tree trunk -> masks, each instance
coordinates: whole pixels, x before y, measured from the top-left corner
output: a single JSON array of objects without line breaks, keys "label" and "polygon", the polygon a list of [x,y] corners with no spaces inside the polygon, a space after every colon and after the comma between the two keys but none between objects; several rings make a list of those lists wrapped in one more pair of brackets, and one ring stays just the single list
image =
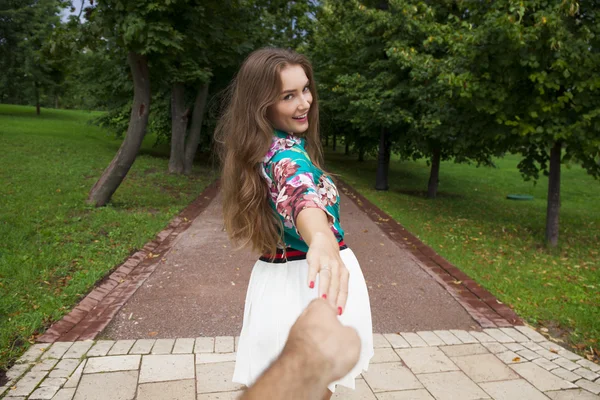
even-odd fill
[{"label": "tree trunk", "polygon": [[59,96],[57,95],[56,94],[54,99],[55,101],[55,109],[59,109]]},{"label": "tree trunk", "polygon": [[438,188],[439,180],[439,172],[440,166],[441,152],[439,146],[434,146],[433,153],[431,159],[431,168],[429,181],[428,186],[428,198],[432,199],[436,198]]},{"label": "tree trunk", "polygon": [[359,150],[358,161],[360,162],[364,162],[365,149],[362,145],[360,148],[359,146]]},{"label": "tree trunk", "polygon": [[345,155],[348,156],[350,154],[349,149],[349,142],[347,138],[345,140]]},{"label": "tree trunk", "polygon": [[546,232],[546,242],[552,247],[556,247],[558,243],[559,229],[560,190],[561,151],[562,149],[562,142],[556,142],[551,150],[550,159],[549,182],[548,188],[547,207]]},{"label": "tree trunk", "polygon": [[327,134],[325,137],[325,146],[328,147],[329,145],[329,137]]},{"label": "tree trunk", "polygon": [[187,128],[188,117],[185,108],[185,87],[183,83],[174,83],[172,87],[171,104],[171,122],[172,126],[171,145],[170,157],[168,167],[169,173],[178,174],[183,174],[184,168],[185,142],[185,136]]},{"label": "tree trunk", "polygon": [[36,105],[36,115],[38,115],[39,116],[41,111],[40,108],[40,99],[39,88],[36,81],[35,86]]},{"label": "tree trunk", "polygon": [[332,141],[332,149],[335,153],[336,149],[337,139],[337,135],[334,131]]},{"label": "tree trunk", "polygon": [[199,88],[195,101],[190,130],[186,141],[185,148],[184,174],[188,175],[192,173],[193,163],[199,143],[200,143],[202,123],[209,90],[209,84],[207,83]]},{"label": "tree trunk", "polygon": [[130,120],[126,136],[119,150],[108,167],[90,191],[87,202],[98,207],[103,206],[108,202],[127,174],[134,162],[146,132],[151,96],[150,89],[149,72],[146,58],[142,55],[130,52],[128,58],[134,84],[134,96]]},{"label": "tree trunk", "polygon": [[385,128],[381,128],[378,158],[378,163],[376,175],[376,181],[375,190],[389,190],[388,181],[388,177],[390,156],[390,152],[389,131]]}]

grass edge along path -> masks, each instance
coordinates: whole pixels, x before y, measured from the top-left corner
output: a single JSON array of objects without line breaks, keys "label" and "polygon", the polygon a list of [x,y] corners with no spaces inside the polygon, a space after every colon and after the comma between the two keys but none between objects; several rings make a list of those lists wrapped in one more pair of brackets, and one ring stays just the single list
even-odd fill
[{"label": "grass edge along path", "polygon": [[60,319],[108,273],[152,239],[179,213],[193,201],[217,176],[210,166],[196,165],[192,175],[188,177],[167,174],[168,146],[153,147],[155,138],[147,137],[133,166],[107,207],[97,208],[85,204],[88,192],[115,155],[121,143],[112,133],[88,123],[97,113],[77,111],[42,109],[42,116],[36,117],[34,107],[0,105],[0,146],[3,150],[3,162],[0,171],[0,235],[2,239],[0,246],[0,374],[19,357],[52,322]]}]

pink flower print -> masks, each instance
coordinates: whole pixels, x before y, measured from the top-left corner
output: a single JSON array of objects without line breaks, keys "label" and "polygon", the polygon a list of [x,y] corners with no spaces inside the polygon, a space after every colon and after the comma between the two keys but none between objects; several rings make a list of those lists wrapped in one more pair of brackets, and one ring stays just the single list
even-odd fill
[{"label": "pink flower print", "polygon": [[292,148],[296,142],[296,141],[290,138],[277,138],[279,137],[273,139],[273,141],[268,151],[263,160],[263,162],[267,162],[279,151],[287,149]]},{"label": "pink flower print", "polygon": [[298,171],[299,165],[289,158],[284,158],[275,164],[273,168],[273,174],[274,178],[279,186],[282,187],[285,183],[289,177],[293,176]]},{"label": "pink flower print", "polygon": [[297,214],[298,202],[299,204],[307,189],[306,185],[300,185],[296,186],[286,185],[280,192],[275,203],[277,212],[283,217],[285,222],[291,222],[293,225],[293,220]]},{"label": "pink flower print", "polygon": [[288,185],[294,187],[298,187],[311,188],[314,192],[314,187],[313,174],[311,173],[305,172],[307,173],[302,173],[295,175],[292,179],[287,182]]},{"label": "pink flower print", "polygon": [[324,175],[322,175],[319,180],[317,192],[319,194],[321,202],[325,206],[331,206],[337,203],[338,194],[337,189],[329,179]]}]

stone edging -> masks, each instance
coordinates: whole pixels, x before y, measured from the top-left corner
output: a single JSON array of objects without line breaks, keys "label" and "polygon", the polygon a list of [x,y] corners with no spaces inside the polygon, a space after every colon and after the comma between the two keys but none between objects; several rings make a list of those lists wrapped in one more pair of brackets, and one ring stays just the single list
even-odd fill
[{"label": "stone edging", "polygon": [[177,236],[186,230],[200,213],[208,206],[218,193],[219,181],[217,180],[211,184],[189,205],[172,220],[154,239],[146,244],[142,249],[131,256],[121,265],[99,282],[96,286],[71,312],[55,323],[43,334],[36,339],[37,342],[47,343],[94,339],[109,323],[116,314],[142,284],[154,271],[162,259],[170,249]]},{"label": "stone edging", "polygon": [[368,200],[340,178],[336,177],[338,187],[362,210],[374,221],[391,240],[411,253],[418,265],[448,291],[483,328],[507,327],[524,324],[521,318],[509,307],[502,303],[494,296],[474,281],[466,274],[450,263],[421,241],[399,223]]}]

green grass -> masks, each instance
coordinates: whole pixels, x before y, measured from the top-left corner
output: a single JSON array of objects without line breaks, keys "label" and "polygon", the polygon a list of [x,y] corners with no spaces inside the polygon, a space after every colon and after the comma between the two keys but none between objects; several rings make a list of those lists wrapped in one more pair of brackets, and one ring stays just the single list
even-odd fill
[{"label": "green grass", "polygon": [[[533,183],[523,181],[517,168],[519,157],[512,155],[496,160],[497,168],[487,168],[443,162],[440,171],[439,197],[433,201],[425,198],[430,169],[425,162],[392,161],[389,178],[390,190],[386,192],[374,191],[376,161],[370,160],[360,163],[348,157],[330,151],[327,155],[328,167],[441,255],[466,273],[531,323],[548,328],[550,332],[563,337],[580,349],[598,348],[600,337],[600,209],[600,184],[578,166],[563,167],[562,175],[559,248],[549,249],[544,246],[547,189],[547,178],[543,177],[535,187]],[[532,201],[513,201],[505,199],[507,194],[530,194],[536,198]]]},{"label": "green grass", "polygon": [[44,109],[38,118],[33,107],[0,105],[0,146],[2,150],[0,171],[0,371],[12,363],[46,327],[65,314],[108,272],[154,237],[177,213],[188,205],[216,176],[208,166],[196,165],[192,177],[173,176],[167,173],[168,147],[153,148],[154,138],[145,138],[139,157],[107,207],[95,208],[84,204],[90,189],[115,155],[121,143],[112,133],[86,123],[98,113]]}]

